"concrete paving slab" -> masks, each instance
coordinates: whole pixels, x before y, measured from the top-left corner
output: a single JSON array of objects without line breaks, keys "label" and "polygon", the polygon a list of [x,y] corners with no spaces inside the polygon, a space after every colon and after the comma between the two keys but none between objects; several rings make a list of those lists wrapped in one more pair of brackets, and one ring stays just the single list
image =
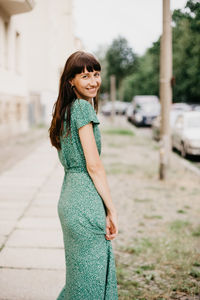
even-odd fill
[{"label": "concrete paving slab", "polygon": [[43,196],[39,195],[37,195],[37,196],[34,200],[33,204],[36,205],[41,205],[41,206],[45,204],[46,205],[50,204],[49,205],[55,204],[56,205],[59,199],[60,195],[60,193],[53,193],[48,196],[50,197],[47,197],[47,196],[43,198]]},{"label": "concrete paving slab", "polygon": [[6,244],[6,246],[19,247],[23,247],[54,248],[63,248],[63,236],[61,230],[53,229],[49,230],[45,229],[41,230],[37,229],[26,229],[28,230],[20,229],[13,230],[14,231]]},{"label": "concrete paving slab", "polygon": [[38,189],[34,188],[34,189],[30,187],[25,189],[26,188],[20,187],[13,187],[8,189],[2,190],[2,187],[0,187],[0,201],[3,202],[27,202],[31,199]]},{"label": "concrete paving slab", "polygon": [[11,186],[13,190],[14,189],[21,186],[22,187],[31,187],[36,188],[40,186],[41,184],[41,179],[42,181],[43,177],[34,178],[20,177],[19,178],[13,177],[9,177],[9,181],[8,182],[8,178],[1,179],[1,185],[5,186],[3,187],[8,187],[10,190]]},{"label": "concrete paving slab", "polygon": [[[64,173],[63,169],[58,160],[57,152],[49,147],[49,143],[45,143],[24,159],[17,163],[10,169],[0,174],[0,246],[5,245],[0,253],[0,300],[9,300],[14,299],[21,300],[25,299],[29,300],[56,299],[64,283],[65,263],[65,255],[63,247],[63,238],[60,223],[57,212],[57,206]],[[29,204],[31,205],[26,214],[25,211]],[[23,218],[19,219],[23,214]]]},{"label": "concrete paving slab", "polygon": [[42,218],[36,217],[38,218],[32,217],[24,217],[17,223],[16,228],[21,229],[46,229],[50,230],[52,229],[56,229],[60,230],[61,227],[60,222],[58,217],[52,218]]},{"label": "concrete paving slab", "polygon": [[0,235],[7,235],[14,229],[16,222],[14,220],[10,220],[6,219],[4,220],[0,219]]},{"label": "concrete paving slab", "polygon": [[40,207],[36,206],[32,206],[27,210],[26,215],[26,217],[56,217],[57,215],[57,209],[54,207],[50,207],[52,206],[48,207],[42,206]]},{"label": "concrete paving slab", "polygon": [[0,212],[0,219],[3,220],[12,220],[16,222],[21,215],[21,214],[23,210],[19,210],[15,211],[10,209],[1,209]]},{"label": "concrete paving slab", "polygon": [[12,202],[2,201],[0,199],[0,210],[3,209],[13,209],[11,210],[18,209],[22,209],[26,207],[26,204],[22,202],[19,202],[19,204],[16,200],[16,202]]},{"label": "concrete paving slab", "polygon": [[33,205],[36,207],[52,207],[56,208],[59,198],[59,196],[57,195],[54,197],[52,197],[52,195],[48,198],[44,199],[38,198],[34,200]]},{"label": "concrete paving slab", "polygon": [[50,200],[55,198],[55,196],[56,196],[60,193],[60,189],[57,191],[54,190],[50,191],[49,190],[46,192],[44,191],[44,187],[37,195],[37,199],[44,200],[42,199],[47,200],[51,199]]},{"label": "concrete paving slab", "polygon": [[5,243],[5,242],[7,238],[7,236],[2,234],[1,236],[0,234],[0,250],[2,248]]},{"label": "concrete paving slab", "polygon": [[30,194],[35,191],[35,188],[33,188],[29,186],[28,187],[22,186],[16,186],[14,190],[13,187],[10,186],[8,187],[3,184],[0,184],[0,197],[2,197],[7,195],[11,195],[15,196],[16,194],[19,195],[17,194],[23,195],[23,194],[25,195]]},{"label": "concrete paving slab", "polygon": [[0,261],[0,267],[20,268],[25,269],[23,268],[36,269],[41,269],[64,270],[65,266],[65,261],[64,250],[62,249],[44,249],[40,248],[36,249],[37,248],[18,248],[4,247],[2,251],[1,250]]},{"label": "concrete paving slab", "polygon": [[26,206],[27,205],[24,205],[20,207],[11,207],[13,206],[7,207],[1,207],[0,210],[0,219],[1,217],[1,216],[6,215],[13,214],[14,216],[14,214],[18,215],[21,211],[23,211]]},{"label": "concrete paving slab", "polygon": [[60,292],[64,285],[65,275],[65,270],[55,270],[57,271],[49,270],[33,270],[11,269],[0,269],[0,276],[1,279],[0,284],[0,300],[55,300],[58,296]]}]

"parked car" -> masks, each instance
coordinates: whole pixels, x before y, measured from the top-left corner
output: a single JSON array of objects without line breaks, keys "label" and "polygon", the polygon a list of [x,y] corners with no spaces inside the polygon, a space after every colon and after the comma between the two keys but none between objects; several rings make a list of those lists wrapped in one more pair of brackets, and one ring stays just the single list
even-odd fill
[{"label": "parked car", "polygon": [[129,105],[129,103],[127,102],[119,101],[115,101],[115,112],[116,114],[125,115],[127,109]]},{"label": "parked car", "polygon": [[[191,111],[192,109],[190,105],[186,103],[173,103],[171,107],[170,116],[170,127],[172,131],[177,117],[180,113],[181,113],[185,111]],[[152,124],[152,135],[153,139],[157,140],[158,142],[160,139],[160,133],[161,121],[161,117],[159,114],[159,116],[155,118]]]},{"label": "parked car", "polygon": [[106,103],[102,106],[101,111],[104,115],[110,115],[112,111],[112,102],[110,101]]},{"label": "parked car", "polygon": [[[154,140],[159,141],[161,137],[160,134],[161,121],[161,117],[160,115],[154,119],[152,125],[152,136]],[[173,129],[177,118],[182,112],[182,110],[176,109],[172,109],[170,112],[170,126],[171,132]]]},{"label": "parked car", "polygon": [[129,103],[128,107],[125,114],[126,114],[126,117],[127,121],[131,122],[134,108],[132,103]]},{"label": "parked car", "polygon": [[196,111],[200,111],[200,105],[196,106],[195,107],[193,110]]},{"label": "parked car", "polygon": [[153,95],[139,95],[141,96],[136,96],[134,97],[132,102],[133,106],[133,113],[131,117],[130,118],[131,122],[135,124],[137,126],[147,126],[145,125],[151,126],[153,121],[160,113],[160,103],[158,97]]},{"label": "parked car", "polygon": [[180,114],[177,118],[172,132],[172,147],[180,151],[182,156],[185,157],[189,154],[196,155],[200,155],[200,112],[196,111],[188,111],[190,112],[185,112]]},{"label": "parked car", "polygon": [[200,111],[200,105],[198,104],[191,104],[191,109],[194,111]]},{"label": "parked car", "polygon": [[191,111],[192,109],[192,108],[189,104],[182,102],[180,103],[173,103],[172,106],[172,110],[187,111]]},{"label": "parked car", "polygon": [[[127,108],[129,104],[129,103],[117,100],[115,101],[114,102],[114,106],[115,114],[124,115],[126,112]],[[112,102],[110,101],[106,103],[102,106],[101,111],[104,115],[110,115],[112,111]]]}]

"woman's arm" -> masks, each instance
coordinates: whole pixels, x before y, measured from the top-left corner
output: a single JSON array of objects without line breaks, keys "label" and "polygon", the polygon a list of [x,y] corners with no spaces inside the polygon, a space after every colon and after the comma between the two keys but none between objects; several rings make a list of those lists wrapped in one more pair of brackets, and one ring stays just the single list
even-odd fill
[{"label": "woman's arm", "polygon": [[111,196],[108,184],[104,167],[100,159],[93,131],[93,127],[92,122],[91,122],[81,127],[80,127],[78,131],[84,154],[86,161],[86,166],[89,174],[94,183],[95,186],[98,192],[102,198],[104,202],[107,209],[107,214],[111,214],[116,212]]}]

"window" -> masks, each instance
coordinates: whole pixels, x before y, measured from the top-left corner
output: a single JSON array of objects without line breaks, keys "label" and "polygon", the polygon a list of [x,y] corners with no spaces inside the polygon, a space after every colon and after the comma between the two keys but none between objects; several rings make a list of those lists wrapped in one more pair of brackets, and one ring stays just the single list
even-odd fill
[{"label": "window", "polygon": [[8,59],[9,45],[9,41],[8,43],[9,39],[8,37],[9,31],[9,23],[6,21],[4,21],[4,51],[3,56],[4,60],[3,58],[4,64],[4,68],[8,69]]},{"label": "window", "polygon": [[15,36],[15,69],[17,73],[20,73],[20,33],[16,31]]}]

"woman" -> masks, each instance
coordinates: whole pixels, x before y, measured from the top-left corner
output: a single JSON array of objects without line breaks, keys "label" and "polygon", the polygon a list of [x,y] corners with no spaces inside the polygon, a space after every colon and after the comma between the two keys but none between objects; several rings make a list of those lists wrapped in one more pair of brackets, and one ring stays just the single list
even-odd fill
[{"label": "woman", "polygon": [[117,217],[116,210],[112,202],[104,168],[100,159],[101,149],[101,136],[98,126],[99,122],[95,110],[98,111],[98,102],[97,95],[101,82],[100,72],[101,68],[99,63],[93,55],[81,51],[77,51],[70,56],[66,62],[60,81],[59,94],[54,107],[53,118],[49,129],[51,144],[57,148],[60,161],[64,167],[65,173],[58,205],[58,212],[63,232],[64,245],[65,249],[66,273],[66,280],[65,285],[57,299],[74,300],[118,300],[117,283],[114,255],[112,248],[111,240],[115,238],[118,233]]}]

